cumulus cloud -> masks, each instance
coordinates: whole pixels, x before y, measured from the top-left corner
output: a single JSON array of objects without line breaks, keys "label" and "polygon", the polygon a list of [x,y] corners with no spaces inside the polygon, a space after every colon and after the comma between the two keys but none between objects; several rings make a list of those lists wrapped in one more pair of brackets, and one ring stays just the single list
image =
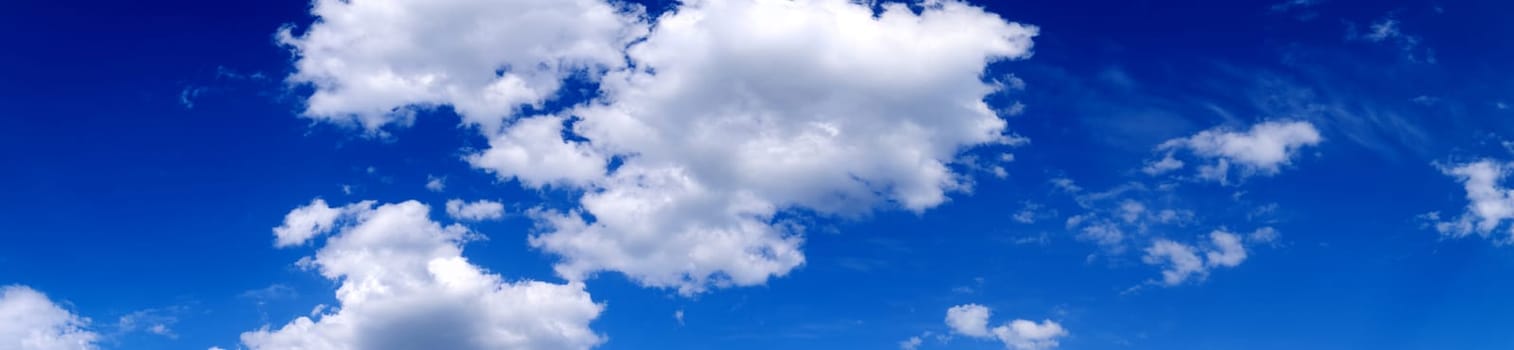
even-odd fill
[{"label": "cumulus cloud", "polygon": [[480,200],[472,202],[468,202],[458,199],[453,199],[446,202],[445,208],[448,215],[456,220],[475,221],[493,220],[502,218],[504,213],[504,205],[498,202],[489,200]]},{"label": "cumulus cloud", "polygon": [[1046,209],[1044,205],[1028,201],[1023,203],[1023,204],[1021,209],[1011,216],[1011,219],[1018,223],[1027,224],[1035,223],[1040,218],[1055,215],[1055,213]]},{"label": "cumulus cloud", "polygon": [[1224,128],[1209,129],[1188,137],[1169,140],[1158,146],[1157,150],[1167,152],[1163,160],[1148,164],[1144,171],[1150,174],[1158,174],[1181,168],[1184,164],[1172,158],[1176,151],[1188,151],[1200,159],[1211,160],[1212,164],[1199,166],[1198,178],[1227,183],[1232,167],[1241,171],[1241,177],[1256,175],[1270,176],[1279,172],[1282,166],[1290,164],[1292,159],[1301,148],[1316,145],[1322,141],[1320,133],[1311,123],[1304,121],[1270,121],[1253,125],[1248,131],[1231,131]]},{"label": "cumulus cloud", "polygon": [[[1248,253],[1242,236],[1221,230],[1210,232],[1208,244],[1198,247],[1165,239],[1158,239],[1145,249],[1143,260],[1147,264],[1163,266],[1162,277],[1160,284],[1168,286],[1180,285],[1191,279],[1202,280],[1208,277],[1211,270],[1218,268],[1231,268],[1239,265],[1247,259]],[[1263,243],[1272,241],[1276,235],[1276,231],[1268,226],[1257,230],[1249,235],[1254,242]]]},{"label": "cumulus cloud", "polygon": [[1059,323],[1049,320],[1044,320],[1040,322],[1018,319],[990,329],[988,325],[991,312],[987,307],[976,304],[966,304],[948,308],[946,322],[954,333],[981,339],[997,339],[1010,349],[1021,350],[1039,350],[1056,348],[1059,344],[1059,339],[1069,334]]},{"label": "cumulus cloud", "polygon": [[[369,200],[343,207],[337,225],[323,226],[309,237],[331,233],[314,256],[301,260],[301,266],[316,269],[323,276],[340,284],[336,291],[337,307],[316,309],[311,317],[300,317],[276,329],[266,327],[241,334],[242,344],[251,349],[404,349],[427,348],[466,349],[588,349],[605,341],[587,326],[604,308],[593,302],[581,283],[556,284],[534,281],[507,281],[478,267],[462,256],[462,245],[477,234],[458,224],[444,226],[428,218],[429,207],[416,201],[378,205]],[[294,211],[326,205],[318,201]]]},{"label": "cumulus cloud", "polygon": [[56,304],[45,295],[26,286],[16,285],[0,286],[0,349],[31,350],[83,350],[96,349],[101,336],[89,329],[90,320],[76,315]]},{"label": "cumulus cloud", "polygon": [[923,342],[922,338],[918,336],[913,336],[899,343],[899,348],[902,350],[914,350],[918,349]]},{"label": "cumulus cloud", "polygon": [[976,304],[967,304],[950,307],[948,310],[945,322],[956,333],[973,337],[986,337],[991,334],[988,327],[988,322],[990,314],[990,310],[984,306]]},{"label": "cumulus cloud", "polygon": [[[449,105],[489,139],[489,148],[466,156],[471,165],[530,187],[558,186],[582,192],[575,208],[534,210],[541,231],[529,240],[534,247],[561,257],[557,272],[570,280],[582,280],[599,271],[617,271],[646,286],[669,287],[691,295],[715,286],[757,285],[802,265],[802,226],[774,220],[780,211],[796,209],[821,215],[858,216],[883,207],[921,212],[947,201],[949,193],[970,189],[970,178],[951,169],[965,149],[988,145],[1012,147],[1026,140],[1007,131],[1005,119],[983,101],[987,95],[1022,84],[984,81],[990,62],[1030,57],[1035,27],[1013,23],[962,1],[927,1],[914,8],[902,3],[873,5],[846,0],[685,0],[648,25],[636,7],[617,8],[596,0],[426,1],[318,1],[311,12],[320,19],[300,36],[287,29],[282,38],[298,55],[293,81],[315,87],[305,115],[318,120],[362,125],[371,131],[407,122],[409,108]],[[543,115],[517,117],[518,106],[550,100],[571,73],[599,82],[599,95],[583,104]]]},{"label": "cumulus cloud", "polygon": [[318,20],[298,35],[294,27],[281,30],[279,40],[295,52],[297,72],[288,80],[316,87],[314,94],[308,98],[305,115],[316,120],[355,125],[377,133],[387,124],[406,124],[412,119],[409,109],[446,105],[458,112],[468,124],[478,125],[486,134],[492,134],[523,105],[540,105],[554,96],[565,79],[575,74],[592,74],[624,65],[622,48],[647,30],[638,8],[613,6],[601,0],[316,0],[310,12]]},{"label": "cumulus cloud", "polygon": [[294,210],[286,214],[282,225],[274,229],[276,247],[285,247],[300,244],[312,238],[316,235],[331,230],[342,213],[343,209],[330,207],[323,199],[315,198],[310,204]]},{"label": "cumulus cloud", "polygon": [[[1501,184],[1514,164],[1486,159],[1478,161],[1441,167],[1443,172],[1463,183],[1468,203],[1464,213],[1449,221],[1440,221],[1438,212],[1430,215],[1434,223],[1434,228],[1442,234],[1454,237],[1464,237],[1473,234],[1484,237],[1488,237],[1508,220],[1514,219],[1514,192]],[[1507,243],[1514,237],[1514,228],[1509,228],[1509,237],[1499,238],[1498,242]]]},{"label": "cumulus cloud", "polygon": [[658,19],[655,31],[627,51],[633,67],[608,73],[602,82],[603,99],[572,111],[581,118],[573,130],[605,153],[623,156],[625,161],[580,200],[580,211],[538,213],[546,231],[532,239],[533,245],[565,259],[556,270],[572,279],[602,270],[621,271],[643,284],[694,293],[711,286],[759,284],[803,264],[799,233],[794,226],[772,222],[777,212],[799,207],[824,215],[855,215],[888,205],[919,212],[946,202],[948,192],[964,189],[962,177],[947,167],[965,147],[1023,142],[1006,132],[1005,121],[982,101],[998,87],[982,80],[987,62],[1027,57],[1036,28],[1008,22],[979,8],[954,1],[931,2],[918,12],[898,3],[886,4],[877,16],[869,5],[843,0],[766,1],[754,0],[689,1]]}]

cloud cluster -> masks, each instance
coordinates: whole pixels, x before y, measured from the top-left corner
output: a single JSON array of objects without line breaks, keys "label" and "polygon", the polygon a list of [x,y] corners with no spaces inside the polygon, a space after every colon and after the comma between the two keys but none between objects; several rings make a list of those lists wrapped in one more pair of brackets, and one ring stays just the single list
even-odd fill
[{"label": "cloud cluster", "polygon": [[[1463,183],[1468,203],[1464,213],[1449,221],[1440,221],[1439,213],[1430,214],[1435,229],[1446,236],[1461,237],[1475,234],[1487,238],[1506,221],[1514,218],[1514,192],[1500,184],[1514,167],[1514,163],[1500,162],[1488,159],[1478,161],[1441,167],[1443,172]],[[1509,228],[1509,237],[1498,238],[1499,242],[1507,242],[1514,237],[1514,228]]]},{"label": "cloud cluster", "polygon": [[[1167,238],[1175,231],[1188,231],[1206,221],[1200,213],[1177,205],[1184,201],[1179,191],[1183,184],[1166,178],[1132,181],[1101,192],[1086,191],[1068,178],[1052,179],[1052,185],[1071,196],[1086,212],[1066,218],[1066,230],[1076,233],[1078,239],[1096,244],[1112,257],[1122,254],[1132,245],[1144,247],[1141,261],[1163,267],[1162,278],[1150,282],[1157,285],[1174,286],[1193,280],[1204,280],[1213,269],[1235,267],[1247,259],[1247,244],[1273,244],[1279,235],[1269,226],[1244,235],[1231,233],[1222,227],[1203,238],[1205,243],[1191,245]],[[1199,167],[1197,178],[1226,184],[1231,169],[1240,169],[1242,176],[1277,174],[1302,147],[1318,144],[1322,139],[1318,131],[1309,122],[1261,122],[1244,131],[1228,131],[1223,128],[1210,129],[1191,136],[1169,140],[1156,147],[1166,155],[1159,160],[1148,161],[1141,171],[1154,176],[1183,168],[1186,164],[1177,158],[1180,150],[1198,159],[1213,162]],[[1256,215],[1276,210],[1275,205],[1259,207],[1244,219],[1251,221]],[[1227,200],[1241,202],[1237,194]]]},{"label": "cloud cluster", "polygon": [[1166,141],[1156,148],[1166,154],[1161,160],[1149,162],[1143,171],[1153,176],[1182,168],[1185,164],[1173,156],[1179,151],[1187,151],[1199,159],[1212,161],[1214,163],[1198,167],[1197,177],[1225,184],[1229,182],[1231,168],[1239,170],[1242,178],[1254,175],[1268,176],[1277,174],[1283,166],[1288,165],[1299,150],[1307,146],[1315,146],[1323,140],[1319,132],[1311,123],[1304,121],[1294,121],[1288,122],[1270,121],[1256,124],[1246,131],[1232,131],[1221,127],[1203,131],[1191,136]]},{"label": "cloud cluster", "polygon": [[[448,105],[489,138],[489,148],[465,157],[475,167],[534,188],[557,187],[583,193],[573,208],[534,210],[542,231],[531,238],[532,246],[560,257],[557,273],[576,281],[601,271],[619,271],[645,286],[676,288],[687,295],[720,286],[759,284],[802,265],[802,227],[774,219],[792,208],[822,215],[855,216],[883,207],[922,211],[944,203],[951,192],[966,190],[970,180],[950,169],[964,149],[987,145],[1015,146],[1026,141],[1006,131],[1006,122],[983,98],[1009,85],[983,81],[989,62],[1028,57],[1037,28],[1010,22],[962,1],[869,4],[846,0],[689,0],[649,21],[634,7],[618,8],[597,0],[427,1],[377,0],[356,2],[318,1],[312,13],[321,19],[301,36],[285,30],[284,42],[299,55],[294,81],[314,86],[306,115],[317,120],[361,124],[371,131],[407,121],[406,108]],[[555,113],[517,117],[518,106],[551,100],[564,79],[575,74],[599,83],[598,97]]]},{"label": "cloud cluster", "polygon": [[[1056,348],[1060,344],[1059,339],[1069,334],[1059,323],[1049,320],[1039,322],[1017,319],[1002,325],[990,328],[988,325],[991,312],[987,307],[976,304],[966,304],[952,307],[948,309],[945,321],[954,333],[974,338],[1000,340],[1008,349],[1021,350],[1040,350]],[[914,345],[918,346],[918,338],[912,338]]]},{"label": "cloud cluster", "polygon": [[[429,219],[429,206],[413,201],[380,205],[370,200],[336,208],[329,207],[324,201],[317,200],[293,211],[280,232],[295,234],[279,236],[280,245],[297,245],[330,233],[314,256],[301,259],[300,266],[316,269],[323,276],[340,284],[335,295],[340,304],[312,317],[300,317],[276,329],[264,328],[241,334],[242,344],[251,349],[405,349],[428,348],[465,349],[588,349],[605,341],[587,326],[603,310],[603,305],[593,302],[581,283],[557,284],[534,281],[507,281],[474,265],[462,256],[462,245],[477,234],[458,224],[445,226]],[[323,213],[314,220],[305,220],[309,213]]]},{"label": "cloud cluster", "polygon": [[86,350],[97,349],[101,336],[89,329],[90,320],[76,315],[52,302],[47,296],[26,286],[12,285],[0,287],[0,349],[31,350]]},{"label": "cloud cluster", "polygon": [[1196,212],[1172,204],[1173,186],[1150,186],[1137,182],[1126,183],[1102,192],[1085,192],[1069,179],[1060,179],[1056,186],[1062,186],[1072,193],[1077,204],[1086,212],[1068,217],[1065,221],[1065,229],[1076,234],[1077,239],[1095,244],[1110,254],[1122,254],[1131,241],[1142,241],[1164,229],[1183,228],[1195,223]]},{"label": "cloud cluster", "polygon": [[1238,266],[1248,258],[1246,244],[1248,240],[1257,243],[1271,242],[1276,236],[1276,231],[1269,227],[1263,227],[1245,237],[1234,233],[1218,230],[1211,232],[1207,243],[1199,246],[1185,244],[1166,239],[1158,239],[1145,249],[1143,262],[1164,267],[1159,283],[1166,286],[1180,285],[1191,279],[1204,280],[1212,270],[1218,268],[1230,268]]}]

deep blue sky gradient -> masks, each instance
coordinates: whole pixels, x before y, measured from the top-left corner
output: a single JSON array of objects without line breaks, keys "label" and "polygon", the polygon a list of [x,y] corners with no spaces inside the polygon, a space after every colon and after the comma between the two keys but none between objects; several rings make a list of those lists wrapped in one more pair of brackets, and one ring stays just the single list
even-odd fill
[{"label": "deep blue sky gradient", "polygon": [[[975,189],[923,214],[888,209],[854,221],[811,216],[803,267],[764,286],[723,289],[689,298],[664,290],[642,288],[611,272],[589,281],[589,292],[608,307],[592,327],[610,338],[602,349],[887,349],[926,330],[942,334],[945,308],[975,302],[994,307],[996,323],[1010,317],[1057,319],[1072,332],[1062,349],[1514,349],[1514,249],[1481,239],[1444,239],[1415,218],[1427,212],[1458,213],[1466,203],[1459,184],[1431,164],[1510,156],[1499,143],[1512,134],[1514,110],[1496,108],[1498,101],[1514,102],[1514,3],[1503,1],[1322,1],[1306,8],[1275,12],[1272,1],[1178,1],[988,1],[982,5],[1010,20],[1040,26],[1033,59],[993,64],[991,75],[1016,74],[1028,88],[990,98],[996,108],[1022,101],[1027,111],[1009,120],[1011,130],[1030,139],[1002,180],[977,172]],[[28,284],[91,319],[115,349],[233,348],[241,332],[284,323],[320,304],[333,304],[335,283],[293,266],[310,248],[274,249],[271,231],[288,211],[318,196],[333,202],[422,200],[437,210],[447,198],[502,200],[514,215],[474,227],[490,239],[466,246],[469,260],[504,276],[557,281],[550,268],[553,258],[527,247],[532,222],[518,214],[541,203],[564,203],[568,194],[535,192],[468,167],[460,156],[486,142],[445,109],[425,112],[414,125],[381,140],[298,117],[307,88],[284,85],[292,57],[272,39],[280,25],[309,25],[308,4],[301,1],[8,1],[0,22],[0,198],[0,284]],[[1218,226],[1246,232],[1261,225],[1246,219],[1255,206],[1277,203],[1271,224],[1283,235],[1275,247],[1260,247],[1238,268],[1219,270],[1200,284],[1125,292],[1159,273],[1132,254],[1110,259],[1063,227],[1063,220],[1082,211],[1048,180],[1065,177],[1094,192],[1146,179],[1138,171],[1157,143],[1213,127],[1282,119],[1313,120],[1327,139],[1276,176],[1247,178],[1239,202],[1236,187],[1188,183],[1172,201],[1196,209],[1205,225],[1169,235],[1195,238]],[[118,317],[149,308],[173,316],[177,338],[111,330]],[[1351,39],[1351,33],[1390,16],[1420,41],[1413,47]],[[1056,213],[1030,225],[1009,219],[1027,200]],[[993,349],[1001,344],[958,339],[949,348]],[[446,176],[446,193],[426,191],[427,176]],[[254,291],[276,284],[290,291],[259,296]],[[675,310],[685,310],[685,324],[673,320]]]}]

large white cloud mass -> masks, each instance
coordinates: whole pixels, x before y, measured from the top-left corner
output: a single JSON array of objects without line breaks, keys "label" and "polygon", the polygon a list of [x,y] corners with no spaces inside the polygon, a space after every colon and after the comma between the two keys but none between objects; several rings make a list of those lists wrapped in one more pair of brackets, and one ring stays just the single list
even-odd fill
[{"label": "large white cloud mass", "polygon": [[[459,224],[445,226],[429,219],[429,207],[416,201],[378,205],[370,200],[333,209],[320,200],[292,212],[338,212],[331,225],[319,226],[305,240],[332,233],[313,257],[301,260],[301,266],[317,269],[322,276],[341,283],[335,294],[340,305],[313,317],[301,317],[277,329],[265,328],[242,334],[242,344],[252,349],[588,349],[603,342],[603,338],[587,327],[604,308],[592,300],[581,283],[557,284],[534,281],[507,281],[472,264],[461,255],[463,243],[476,235]],[[303,244],[303,239],[289,244]]]},{"label": "large white cloud mass", "polygon": [[1060,345],[1059,339],[1069,334],[1059,323],[1049,320],[1039,322],[1017,319],[1005,324],[991,328],[988,327],[991,312],[987,307],[976,304],[966,304],[952,307],[948,309],[945,321],[953,333],[980,339],[997,339],[1010,349],[1021,350],[1040,350],[1056,348]]},{"label": "large white cloud mass", "polygon": [[0,286],[0,349],[15,350],[80,350],[97,349],[100,335],[88,329],[90,321],[75,314],[55,304],[45,295],[29,287],[18,285]]},{"label": "large white cloud mass", "polygon": [[[404,120],[404,106],[453,105],[467,123],[481,125],[491,147],[466,158],[474,166],[532,187],[558,186],[583,192],[575,209],[533,211],[543,229],[530,243],[563,259],[555,269],[566,278],[580,281],[599,271],[620,271],[643,285],[675,288],[688,295],[715,286],[759,284],[803,264],[801,226],[776,222],[779,213],[793,208],[822,215],[860,215],[885,206],[921,212],[945,202],[949,193],[966,189],[966,179],[949,168],[964,149],[982,145],[1014,145],[1025,141],[1006,131],[1006,122],[982,101],[1001,86],[984,82],[990,62],[1028,57],[1037,28],[1010,22],[959,0],[874,5],[846,0],[685,0],[647,25],[636,9],[621,9],[596,1],[446,1],[320,0],[313,13],[322,19],[304,34],[284,37],[300,58],[293,81],[311,83],[316,89],[307,114],[319,120],[356,120],[371,128]],[[588,67],[601,86],[598,98],[555,114],[514,118],[514,105],[549,100],[565,76]]]}]

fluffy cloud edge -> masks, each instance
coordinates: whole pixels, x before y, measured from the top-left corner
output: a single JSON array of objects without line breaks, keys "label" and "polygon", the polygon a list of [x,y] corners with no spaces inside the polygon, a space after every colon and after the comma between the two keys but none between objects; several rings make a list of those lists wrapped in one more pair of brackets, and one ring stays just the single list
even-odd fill
[{"label": "fluffy cloud edge", "polygon": [[1158,175],[1180,169],[1186,164],[1173,156],[1180,151],[1185,151],[1200,159],[1213,162],[1197,168],[1196,178],[1227,184],[1231,182],[1231,168],[1240,171],[1239,178],[1254,176],[1271,176],[1280,172],[1282,167],[1292,164],[1292,160],[1301,149],[1317,145],[1324,140],[1319,130],[1309,121],[1264,121],[1253,125],[1244,131],[1236,131],[1223,127],[1208,129],[1187,137],[1171,139],[1157,146],[1157,150],[1164,153],[1163,159],[1148,162],[1142,171],[1151,175]]},{"label": "fluffy cloud edge", "polygon": [[91,320],[77,315],[55,303],[44,294],[30,287],[22,285],[0,285],[0,348],[28,350],[91,350],[99,348],[98,344],[102,339],[101,335],[89,329]]},{"label": "fluffy cloud edge", "polygon": [[1191,281],[1204,281],[1214,269],[1237,267],[1249,257],[1248,244],[1272,243],[1277,237],[1276,229],[1270,227],[1263,227],[1244,235],[1222,229],[1213,231],[1207,236],[1208,240],[1201,244],[1186,244],[1163,238],[1155,240],[1144,250],[1143,263],[1163,267],[1160,280],[1153,280],[1149,283],[1170,287],[1182,285]]},{"label": "fluffy cloud edge", "polygon": [[[1485,238],[1492,238],[1497,244],[1509,244],[1514,241],[1514,226],[1509,226],[1505,223],[1514,220],[1514,192],[1502,184],[1514,167],[1514,163],[1485,158],[1465,163],[1445,164],[1433,164],[1444,174],[1455,179],[1462,184],[1467,203],[1461,214],[1447,220],[1442,218],[1439,212],[1428,213],[1422,217],[1438,232],[1445,236],[1459,238],[1474,235]],[[1507,231],[1507,237],[1493,237],[1494,231],[1504,226]]]},{"label": "fluffy cloud edge", "polygon": [[[1006,348],[1017,350],[1041,350],[1057,348],[1060,344],[1060,339],[1066,337],[1070,334],[1060,323],[1050,320],[1034,321],[1022,319],[1016,319],[995,327],[989,328],[989,320],[992,313],[988,307],[978,304],[964,304],[951,307],[947,311],[945,322],[953,333],[979,339],[995,339],[1004,344]],[[918,346],[918,341],[913,345]]]},{"label": "fluffy cloud edge", "polygon": [[[335,294],[340,305],[316,311],[311,317],[301,316],[275,329],[268,326],[241,334],[242,344],[251,349],[336,349],[357,348],[376,349],[428,347],[463,349],[522,348],[589,349],[607,340],[588,327],[605,306],[592,300],[582,283],[557,284],[530,280],[509,281],[469,262],[462,254],[462,245],[478,235],[460,224],[444,225],[430,219],[428,206],[416,201],[382,204],[370,200],[341,207],[334,219],[324,214],[316,222],[333,224],[300,226],[316,228],[299,232],[301,236],[329,235],[312,256],[301,260],[300,266],[317,270],[321,275],[339,284]],[[290,213],[325,213],[333,209],[318,199]]]}]

